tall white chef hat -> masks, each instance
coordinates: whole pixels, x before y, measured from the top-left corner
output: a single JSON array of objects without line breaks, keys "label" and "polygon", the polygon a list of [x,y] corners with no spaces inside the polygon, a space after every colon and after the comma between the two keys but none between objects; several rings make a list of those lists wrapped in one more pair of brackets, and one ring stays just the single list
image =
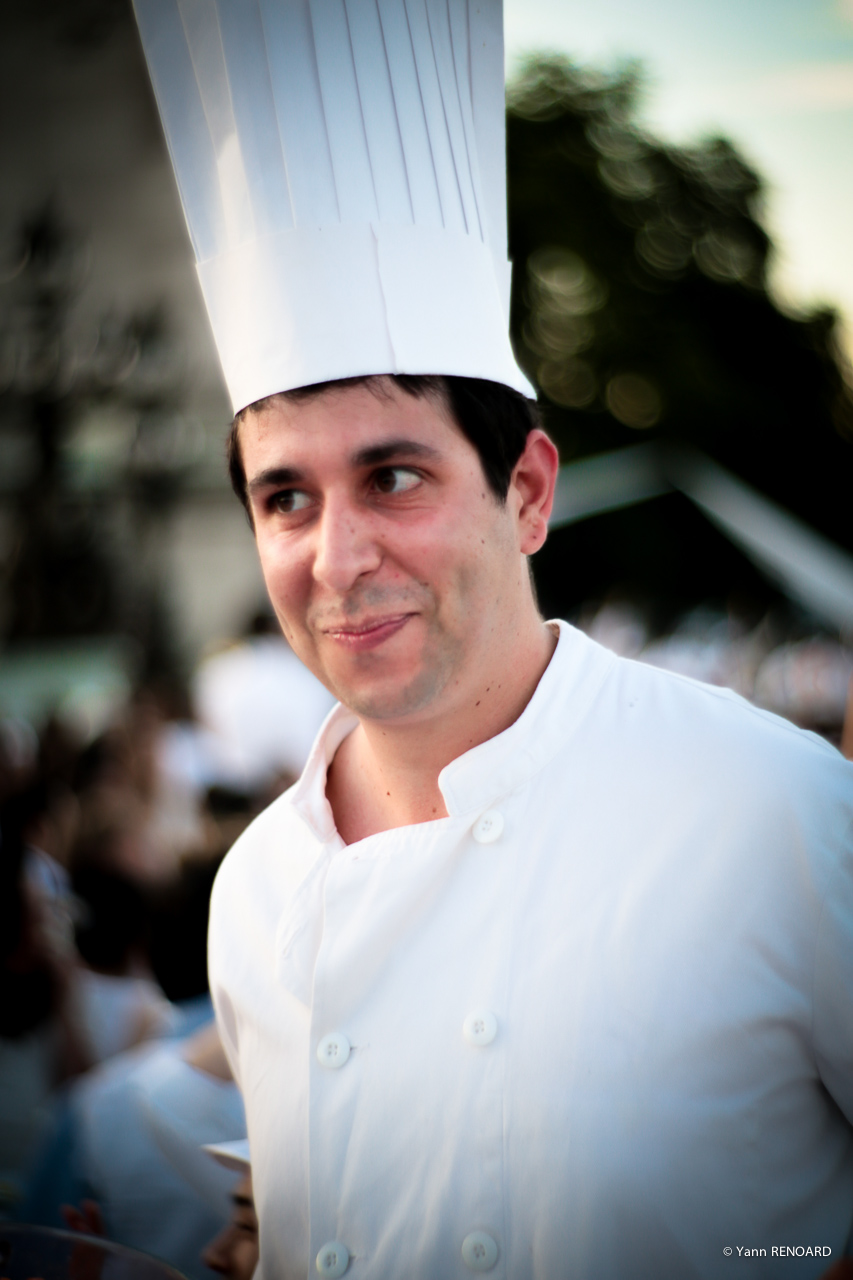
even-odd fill
[{"label": "tall white chef hat", "polygon": [[194,246],[203,292],[235,412],[266,395],[326,380],[385,373],[462,375],[490,379],[532,394],[514,359],[508,337],[510,267],[507,258],[502,0],[135,0],[137,18]]}]

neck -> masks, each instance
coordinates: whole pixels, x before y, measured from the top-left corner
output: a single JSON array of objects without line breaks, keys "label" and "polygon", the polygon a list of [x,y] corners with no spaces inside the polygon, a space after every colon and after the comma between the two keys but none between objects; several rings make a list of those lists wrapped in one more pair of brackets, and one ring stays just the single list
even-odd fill
[{"label": "neck", "polygon": [[326,790],[339,833],[348,844],[384,830],[420,823],[448,816],[437,780],[445,765],[501,732],[517,720],[529,702],[553,654],[557,637],[538,619],[525,633],[507,637],[508,643],[499,649],[494,644],[475,678],[465,682],[465,688],[431,717],[400,723],[362,719],[356,730],[343,741],[330,766]]}]

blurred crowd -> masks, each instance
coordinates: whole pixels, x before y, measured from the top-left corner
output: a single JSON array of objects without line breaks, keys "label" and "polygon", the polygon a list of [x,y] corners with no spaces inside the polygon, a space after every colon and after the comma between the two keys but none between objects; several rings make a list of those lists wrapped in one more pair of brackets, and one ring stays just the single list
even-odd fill
[{"label": "blurred crowd", "polygon": [[233,1173],[199,1152],[200,1145],[245,1137],[242,1105],[216,1038],[207,986],[206,941],[209,895],[219,861],[249,820],[297,777],[332,699],[261,618],[246,637],[203,661],[186,689],[161,681],[143,683],[97,738],[82,742],[72,726],[53,717],[38,732],[23,720],[0,721],[0,1217],[51,1226],[93,1224],[79,1206],[97,1204],[97,1227],[112,1240],[162,1257],[190,1278],[212,1274],[200,1255],[231,1219]]},{"label": "blurred crowd", "polygon": [[[252,1257],[251,1188],[239,1163],[217,1164],[199,1148],[245,1138],[242,1105],[217,1039],[207,987],[205,948],[209,894],[218,863],[248,821],[297,777],[332,700],[262,618],[242,640],[205,659],[185,689],[164,681],[144,683],[99,736],[86,742],[55,717],[37,731],[23,720],[0,721],[0,1217],[51,1226],[72,1225],[163,1258],[188,1277],[243,1274],[234,1256]],[[620,654],[725,687],[824,735],[853,757],[853,650],[833,638],[794,631],[771,616],[753,624],[709,608],[693,611],[662,635],[654,633],[644,606],[616,598],[586,606],[577,622],[592,637]]]}]

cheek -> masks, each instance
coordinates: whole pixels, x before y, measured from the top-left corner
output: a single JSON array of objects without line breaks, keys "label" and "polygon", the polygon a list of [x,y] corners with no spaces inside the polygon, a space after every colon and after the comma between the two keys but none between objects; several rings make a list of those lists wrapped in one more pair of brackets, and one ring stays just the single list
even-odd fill
[{"label": "cheek", "polygon": [[398,542],[392,551],[404,568],[414,576],[440,581],[476,574],[488,558],[495,534],[493,524],[477,517],[483,513],[469,508],[473,500],[465,498],[467,505],[461,501],[453,519],[448,519],[445,511],[439,512],[430,520],[421,523],[407,542]]},{"label": "cheek", "polygon": [[511,533],[505,520],[495,519],[462,524],[455,530],[454,535],[438,552],[435,558],[436,568],[451,590],[468,599],[475,597],[491,598],[506,580],[517,557]]},{"label": "cheek", "polygon": [[258,541],[258,550],[263,577],[272,602],[277,611],[289,615],[298,614],[301,602],[305,599],[310,588],[310,574],[301,566],[298,556],[271,539],[265,542]]},{"label": "cheek", "polygon": [[232,1253],[232,1270],[230,1274],[237,1280],[252,1280],[259,1256],[258,1242],[247,1238],[239,1241]]}]

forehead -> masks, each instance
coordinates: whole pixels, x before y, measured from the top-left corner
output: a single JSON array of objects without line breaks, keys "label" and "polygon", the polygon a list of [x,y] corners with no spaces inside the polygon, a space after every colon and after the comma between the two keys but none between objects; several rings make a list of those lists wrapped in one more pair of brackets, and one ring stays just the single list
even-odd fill
[{"label": "forehead", "polygon": [[360,384],[329,388],[309,396],[271,398],[264,406],[245,415],[239,426],[239,443],[248,479],[256,468],[269,464],[271,454],[286,454],[281,463],[320,466],[327,461],[355,460],[371,448],[393,442],[419,444],[444,455],[460,450],[474,452],[440,395],[431,393],[415,397],[396,386],[390,379],[377,379],[375,384]]}]

